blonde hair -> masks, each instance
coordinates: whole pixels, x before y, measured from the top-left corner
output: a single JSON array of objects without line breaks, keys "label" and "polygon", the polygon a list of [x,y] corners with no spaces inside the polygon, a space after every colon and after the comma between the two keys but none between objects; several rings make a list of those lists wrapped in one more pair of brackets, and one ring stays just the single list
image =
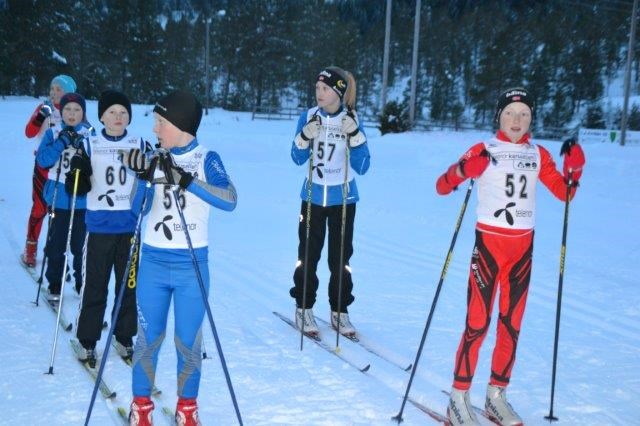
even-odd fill
[{"label": "blonde hair", "polygon": [[356,83],[355,79],[351,73],[339,67],[335,66],[331,66],[326,68],[335,72],[345,79],[347,83],[347,89],[343,98],[343,104],[350,110],[355,109],[356,97]]}]

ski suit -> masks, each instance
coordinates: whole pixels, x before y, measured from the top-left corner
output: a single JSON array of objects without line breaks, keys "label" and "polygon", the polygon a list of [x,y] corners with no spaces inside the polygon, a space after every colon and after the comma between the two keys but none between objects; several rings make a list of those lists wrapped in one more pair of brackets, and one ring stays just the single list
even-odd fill
[{"label": "ski suit", "polygon": [[[328,260],[330,275],[328,293],[331,310],[337,312],[338,306],[343,186],[346,172],[348,181],[346,199],[347,208],[344,241],[344,266],[340,312],[347,313],[347,307],[355,300],[349,261],[353,253],[353,234],[356,205],[359,198],[355,177],[356,173],[363,176],[370,167],[370,155],[367,142],[350,149],[349,166],[345,172],[347,137],[341,130],[342,119],[347,112],[342,108],[333,114],[329,114],[319,107],[313,107],[300,116],[295,135],[300,133],[305,124],[315,115],[319,116],[321,121],[320,135],[313,141],[313,148],[301,149],[293,141],[291,151],[291,157],[296,164],[301,165],[308,161],[312,149],[313,163],[311,190],[311,203],[310,234],[308,259],[306,300],[303,302],[304,269],[308,188],[308,175],[303,184],[300,196],[302,200],[299,219],[298,234],[299,238],[298,259],[293,277],[294,285],[290,290],[291,297],[296,299],[296,307],[310,309],[315,304],[319,281],[316,273],[327,229],[329,229]],[[359,129],[364,136],[364,130],[360,123]]]},{"label": "ski suit", "polygon": [[[474,145],[461,157],[461,161],[479,154],[486,149],[494,160],[477,180],[478,196],[476,237],[471,259],[468,284],[466,325],[457,352],[454,370],[454,387],[464,391],[470,388],[477,363],[479,350],[488,330],[496,291],[500,288],[497,334],[492,360],[490,384],[507,387],[515,361],[517,344],[526,303],[531,273],[533,243],[536,209],[536,183],[538,179],[559,199],[564,201],[566,197],[566,185],[563,175],[557,171],[554,161],[546,149],[530,142],[528,133],[516,143],[512,143],[500,130],[491,140]],[[444,174],[438,180],[437,185],[439,193],[446,193],[453,190]],[[571,197],[576,193],[572,188]]]},{"label": "ski suit", "polygon": [[[49,291],[53,294],[59,294],[61,285],[66,245],[72,206],[72,194],[67,193],[65,187],[66,175],[70,170],[71,159],[76,152],[75,148],[71,146],[65,148],[58,136],[61,130],[59,125],[46,131],[36,154],[36,161],[39,166],[48,170],[47,180],[42,193],[49,208],[55,209],[55,216],[51,223],[50,238],[45,248],[47,259],[47,266],[45,275],[49,283]],[[84,218],[86,206],[86,196],[76,196],[75,208],[70,245],[73,261],[74,276],[77,289],[82,285],[82,254],[85,236],[85,223]],[[92,129],[87,123],[80,123],[74,127],[75,132],[88,138]],[[52,205],[55,195],[55,205]]]},{"label": "ski suit", "polygon": [[[87,233],[84,249],[83,282],[76,331],[76,335],[84,347],[95,347],[95,342],[100,339],[112,268],[115,273],[115,296],[119,292],[129,257],[131,242],[136,225],[137,213],[131,210],[130,197],[135,177],[118,159],[118,151],[136,148],[144,151],[147,144],[139,137],[125,133],[121,136],[115,137],[107,135],[104,129],[99,135],[91,136],[85,143],[85,151],[90,159],[91,189],[86,196],[87,207],[85,221]],[[137,332],[137,317],[135,291],[136,283],[138,250],[135,250],[114,332],[117,340],[131,346],[131,339]]]},{"label": "ski suit", "polygon": [[[196,398],[198,394],[201,365],[201,327],[205,312],[205,306],[179,214],[169,185],[155,183],[147,193],[146,208],[147,216],[138,277],[137,298],[139,327],[133,358],[132,387],[134,397],[151,396],[160,347],[165,336],[168,313],[172,297],[174,306],[174,338],[177,356],[177,394],[183,398]],[[204,149],[195,139],[185,147],[172,148],[170,152],[176,164],[195,176],[186,191],[180,190],[179,199],[207,294],[209,287],[208,248],[208,223],[211,206],[228,211],[236,207],[236,192],[217,153]],[[138,189],[133,203],[135,212],[145,190],[142,181],[137,181]],[[157,168],[154,175],[154,182],[164,181],[164,173]]]},{"label": "ski suit", "polygon": [[[32,200],[33,202],[28,222],[27,231],[27,241],[37,242],[41,231],[43,220],[47,212],[47,205],[44,199],[43,194],[44,185],[48,176],[48,170],[38,165],[34,157],[34,168],[32,180]],[[59,110],[59,105],[53,105],[50,100],[38,105],[31,116],[25,128],[25,135],[29,138],[42,137],[45,131],[61,124],[61,114]],[[52,114],[39,124],[36,118],[40,109],[44,105],[50,106]]]}]

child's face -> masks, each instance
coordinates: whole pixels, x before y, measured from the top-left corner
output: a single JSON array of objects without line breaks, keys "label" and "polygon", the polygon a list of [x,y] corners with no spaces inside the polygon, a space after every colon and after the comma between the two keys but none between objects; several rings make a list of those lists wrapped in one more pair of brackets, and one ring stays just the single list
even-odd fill
[{"label": "child's face", "polygon": [[332,88],[322,81],[317,81],[315,90],[317,105],[322,108],[326,111],[330,113],[334,112],[338,110],[340,106],[340,98],[336,92]]},{"label": "child's face", "polygon": [[50,86],[50,90],[49,97],[52,103],[55,105],[59,104],[61,98],[65,93],[63,89],[57,84],[56,85],[55,83]]},{"label": "child's face", "polygon": [[117,104],[112,105],[105,111],[100,119],[105,126],[106,133],[111,136],[121,136],[124,132],[130,121],[128,110],[124,106]]},{"label": "child's face", "polygon": [[532,118],[530,108],[525,104],[521,102],[514,102],[507,105],[500,115],[500,130],[514,143],[521,139],[529,130]]},{"label": "child's face", "polygon": [[174,147],[183,146],[184,133],[178,128],[162,116],[154,112],[154,123],[153,132],[155,133],[162,148],[169,149]]},{"label": "child's face", "polygon": [[81,122],[83,117],[83,112],[82,108],[78,103],[74,102],[68,102],[64,107],[62,111],[62,117],[65,124],[69,126],[75,126]]}]

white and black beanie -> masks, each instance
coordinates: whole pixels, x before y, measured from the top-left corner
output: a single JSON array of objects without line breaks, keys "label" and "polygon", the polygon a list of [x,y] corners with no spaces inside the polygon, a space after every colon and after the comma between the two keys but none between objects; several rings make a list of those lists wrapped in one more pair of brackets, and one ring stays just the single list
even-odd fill
[{"label": "white and black beanie", "polygon": [[319,73],[317,77],[317,81],[321,81],[326,84],[334,90],[342,100],[347,90],[347,82],[344,76],[341,75],[334,67],[329,67],[324,69]]},{"label": "white and black beanie", "polygon": [[495,121],[499,123],[500,115],[504,108],[511,103],[517,102],[521,102],[525,104],[530,108],[532,116],[534,116],[535,108],[535,102],[532,95],[525,89],[520,87],[511,88],[501,93],[497,100],[496,106]]},{"label": "white and black beanie", "polygon": [[200,124],[202,116],[202,106],[195,96],[189,92],[179,90],[170,93],[156,102],[153,112],[157,113],[166,119],[181,130],[195,136]]}]

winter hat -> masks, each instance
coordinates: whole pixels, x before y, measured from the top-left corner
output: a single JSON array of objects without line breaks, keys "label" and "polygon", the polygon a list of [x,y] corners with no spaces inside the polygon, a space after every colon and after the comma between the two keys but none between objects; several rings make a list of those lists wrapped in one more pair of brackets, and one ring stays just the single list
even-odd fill
[{"label": "winter hat", "polygon": [[520,87],[508,89],[499,95],[496,107],[496,113],[494,118],[496,122],[499,122],[500,115],[505,107],[511,103],[517,102],[521,102],[525,104],[529,107],[531,111],[532,117],[534,116],[535,104],[534,100],[531,94],[525,89]]},{"label": "winter hat", "polygon": [[334,67],[329,67],[322,70],[318,75],[316,81],[321,81],[326,84],[334,90],[342,100],[347,90],[347,84],[346,80]]},{"label": "winter hat", "polygon": [[98,117],[100,121],[104,113],[107,109],[113,105],[120,105],[126,108],[129,115],[129,124],[132,118],[132,113],[131,104],[127,96],[123,93],[113,90],[107,90],[102,92],[98,102]]},{"label": "winter hat", "polygon": [[65,105],[71,102],[74,102],[80,105],[83,111],[83,116],[87,115],[86,114],[86,104],[85,100],[82,95],[73,92],[67,93],[61,98],[60,103],[60,108],[61,112],[64,109]]},{"label": "winter hat", "polygon": [[73,78],[67,75],[62,74],[54,77],[52,80],[50,85],[56,84],[66,93],[71,93],[76,92],[77,86]]},{"label": "winter hat", "polygon": [[170,93],[156,102],[153,112],[157,113],[166,119],[181,130],[195,136],[201,121],[202,115],[202,106],[193,94],[185,91],[178,90]]}]

